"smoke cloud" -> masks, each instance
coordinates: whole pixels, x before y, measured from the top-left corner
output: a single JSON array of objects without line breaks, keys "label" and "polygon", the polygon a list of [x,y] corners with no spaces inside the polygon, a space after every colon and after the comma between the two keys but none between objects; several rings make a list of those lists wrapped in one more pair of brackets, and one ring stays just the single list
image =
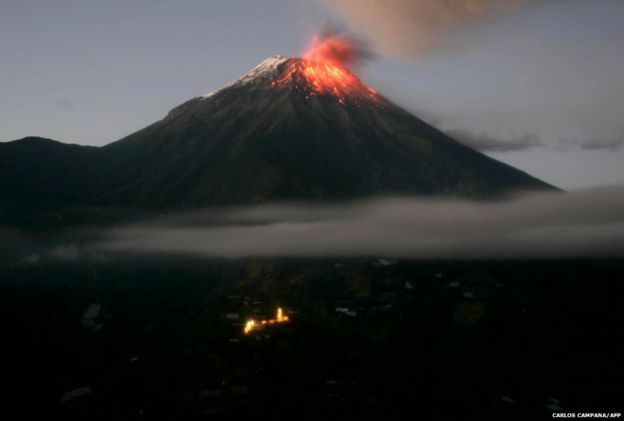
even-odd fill
[{"label": "smoke cloud", "polygon": [[344,28],[332,23],[325,25],[323,29],[318,36],[314,37],[312,44],[304,55],[304,57],[347,67],[356,64],[360,64],[375,57],[374,54],[366,42],[348,31]]},{"label": "smoke cloud", "polygon": [[448,38],[469,26],[516,13],[524,7],[538,0],[386,0],[382,1],[342,0],[320,0],[344,19],[350,26],[367,34],[371,37],[380,51],[389,55],[404,57],[417,57],[427,53],[444,43]]},{"label": "smoke cloud", "polygon": [[446,133],[453,138],[475,149],[486,152],[508,152],[524,150],[540,146],[544,146],[544,142],[534,133],[527,133],[523,135],[506,140],[501,139],[484,133],[476,134],[468,130],[456,129],[458,130],[446,130]]},{"label": "smoke cloud", "polygon": [[282,256],[343,257],[353,256],[462,259],[479,258],[505,259],[551,257],[624,257],[624,188],[614,187],[575,193],[557,193],[524,195],[504,202],[477,202],[448,199],[422,199],[388,198],[349,204],[325,206],[287,205],[263,206],[180,215],[146,223],[116,228],[107,232],[91,249],[106,252],[168,253],[230,258],[247,257],[278,257]]}]

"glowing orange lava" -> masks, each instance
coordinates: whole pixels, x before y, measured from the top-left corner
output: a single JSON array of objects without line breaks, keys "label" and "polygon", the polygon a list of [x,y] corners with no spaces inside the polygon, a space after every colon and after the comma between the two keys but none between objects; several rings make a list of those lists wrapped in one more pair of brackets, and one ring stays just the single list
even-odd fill
[{"label": "glowing orange lava", "polygon": [[255,330],[259,329],[265,326],[280,323],[284,323],[289,321],[289,317],[284,315],[281,307],[278,307],[276,314],[276,319],[262,320],[257,321],[253,319],[248,320],[245,324],[244,329],[244,334],[248,334]]},{"label": "glowing orange lava", "polygon": [[294,59],[289,62],[288,66],[281,76],[272,83],[272,87],[295,86],[307,99],[319,95],[330,95],[334,97],[344,106],[348,100],[359,104],[362,100],[377,101],[377,92],[366,85],[345,66],[357,62],[360,51],[358,47],[349,40],[338,35],[332,35],[321,38],[315,38],[311,47],[301,59]]},{"label": "glowing orange lava", "polygon": [[345,67],[357,63],[361,57],[363,52],[360,46],[356,45],[355,41],[347,38],[336,32],[329,32],[314,37],[311,45],[307,51],[303,56],[304,58],[325,63],[330,64],[336,67]]}]

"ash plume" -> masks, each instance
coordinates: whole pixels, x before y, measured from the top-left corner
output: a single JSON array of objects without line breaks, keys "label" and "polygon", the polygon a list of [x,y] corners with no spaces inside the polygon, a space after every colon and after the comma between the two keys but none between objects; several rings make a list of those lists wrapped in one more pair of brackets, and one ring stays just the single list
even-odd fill
[{"label": "ash plume", "polygon": [[343,18],[348,25],[370,36],[380,52],[388,55],[402,57],[419,57],[442,45],[451,37],[467,27],[517,13],[525,7],[538,2],[540,0],[396,0],[374,1],[348,0],[319,0]]},{"label": "ash plume", "polygon": [[331,23],[325,25],[320,34],[314,37],[310,46],[303,56],[306,58],[325,62],[344,67],[349,67],[363,63],[374,58],[374,54],[372,50],[366,42],[347,31],[344,27]]}]

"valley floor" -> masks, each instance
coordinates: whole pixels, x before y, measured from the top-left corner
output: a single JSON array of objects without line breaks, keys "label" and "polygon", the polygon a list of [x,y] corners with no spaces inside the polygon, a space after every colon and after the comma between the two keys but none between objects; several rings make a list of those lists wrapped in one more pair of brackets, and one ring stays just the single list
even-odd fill
[{"label": "valley floor", "polygon": [[[552,419],[552,412],[622,412],[624,366],[620,346],[624,341],[622,293],[624,261],[420,262],[379,259],[201,261],[165,258],[117,263],[10,266],[0,269],[0,321],[2,330],[3,398],[12,404],[2,410],[21,416],[3,418],[119,420],[316,419]],[[244,335],[245,320],[272,317],[280,305],[290,320]]]}]

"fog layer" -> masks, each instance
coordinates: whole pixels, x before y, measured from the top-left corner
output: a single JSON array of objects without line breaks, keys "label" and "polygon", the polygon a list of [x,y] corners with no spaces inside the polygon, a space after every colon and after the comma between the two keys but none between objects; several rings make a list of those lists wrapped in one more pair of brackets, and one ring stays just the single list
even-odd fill
[{"label": "fog layer", "polygon": [[525,194],[506,201],[492,202],[479,202],[455,199],[380,198],[373,200],[347,204],[326,206],[295,204],[272,205],[207,211],[172,216],[143,223],[119,227],[100,233],[99,239],[88,247],[99,252],[177,253],[211,257],[348,256],[375,256],[417,258],[460,258],[607,257],[624,256],[624,187],[612,187],[573,193]]}]

